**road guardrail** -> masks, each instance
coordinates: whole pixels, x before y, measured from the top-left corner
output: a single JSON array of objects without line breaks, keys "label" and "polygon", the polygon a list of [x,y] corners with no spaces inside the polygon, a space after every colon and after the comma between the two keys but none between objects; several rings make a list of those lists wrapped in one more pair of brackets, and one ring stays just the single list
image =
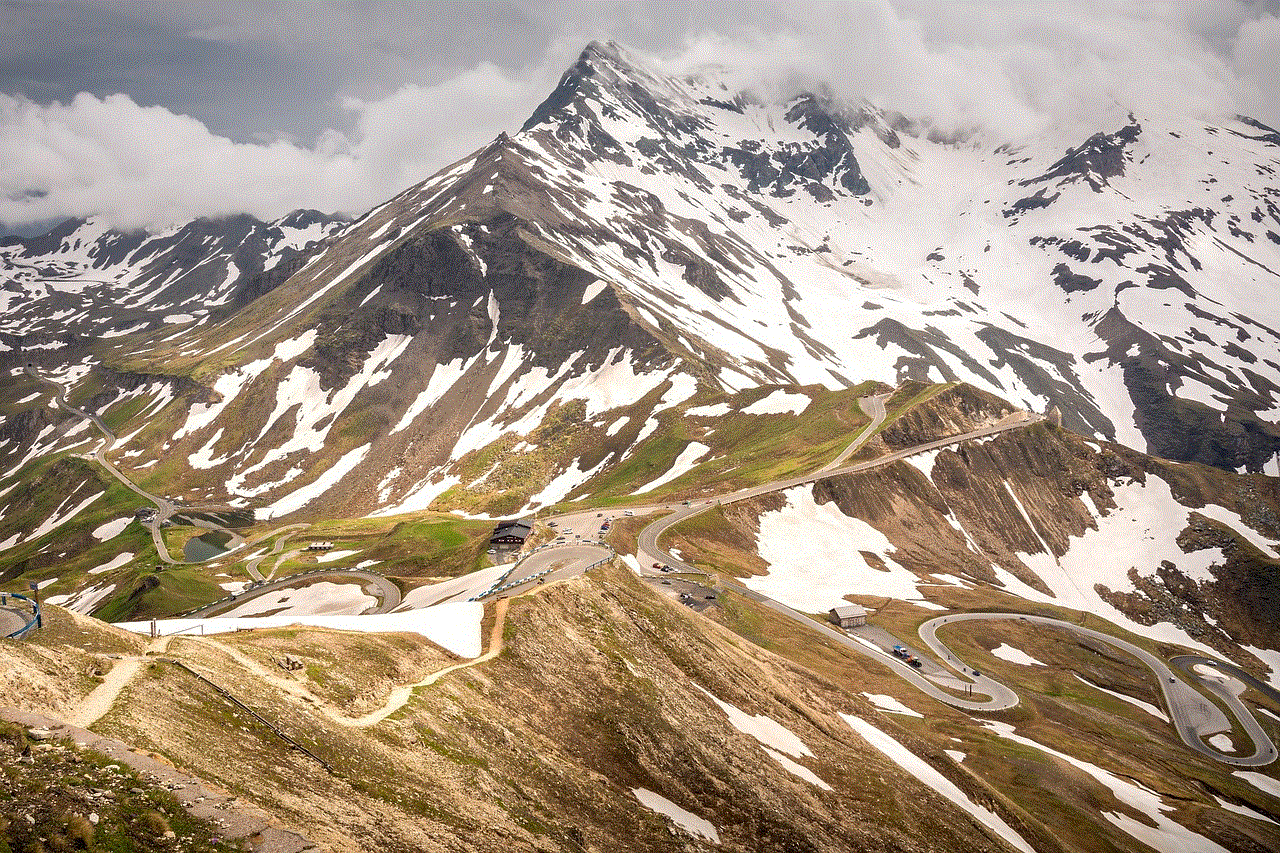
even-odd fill
[{"label": "road guardrail", "polygon": [[247,592],[272,584],[280,584],[300,578],[322,574],[335,575],[351,575],[356,572],[381,577],[385,580],[385,576],[362,569],[348,569],[335,568],[331,569],[314,569],[281,578],[277,580],[263,581],[246,587],[238,593],[234,593],[212,602],[165,618],[183,618],[222,604],[238,600]]},{"label": "road guardrail", "polygon": [[554,548],[587,545],[602,547],[609,550],[610,556],[589,565],[583,571],[588,571],[615,558],[617,553],[609,543],[597,540],[582,540],[563,544],[548,543],[537,547],[518,561],[506,572],[498,578],[490,588],[467,599],[468,602],[480,601],[494,594],[523,585],[558,570],[554,568],[549,568],[513,581],[506,581],[522,563],[541,551]]},{"label": "road guardrail", "polygon": [[32,630],[42,624],[42,616],[39,604],[30,598],[20,593],[4,593],[4,598],[12,598],[27,602],[32,608],[32,615],[29,622],[21,628],[6,635],[7,639],[21,639],[27,635]]}]

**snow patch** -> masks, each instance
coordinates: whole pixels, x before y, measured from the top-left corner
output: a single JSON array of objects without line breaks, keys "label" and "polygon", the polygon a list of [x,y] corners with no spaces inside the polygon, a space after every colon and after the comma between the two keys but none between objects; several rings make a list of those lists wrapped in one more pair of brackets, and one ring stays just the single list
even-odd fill
[{"label": "snow patch", "polygon": [[777,762],[790,773],[823,790],[833,790],[831,786],[819,777],[811,770],[783,754],[767,746],[762,746],[763,751]]},{"label": "snow patch", "polygon": [[316,556],[317,562],[324,563],[336,561],[360,553],[358,550],[337,550],[322,553]]},{"label": "snow patch", "polygon": [[[432,642],[462,657],[473,658],[481,654],[481,622],[483,615],[483,605],[477,602],[451,602],[403,612],[359,615],[341,614],[321,614],[305,615],[281,614],[269,616],[196,619],[159,619],[158,626],[162,634],[180,632],[187,633],[202,626],[205,634],[223,633],[259,628],[272,628],[299,625],[365,633],[385,633],[406,632],[420,634]],[[149,634],[151,622],[118,622],[116,626],[135,633]]]},{"label": "snow patch", "polygon": [[1234,745],[1230,736],[1224,733],[1218,733],[1211,736],[1206,739],[1209,744],[1220,751],[1226,753],[1234,752]]},{"label": "snow patch", "polygon": [[1259,790],[1272,796],[1280,799],[1280,781],[1271,777],[1255,771],[1246,771],[1239,770],[1233,771],[1233,775],[1241,778]]},{"label": "snow patch", "polygon": [[631,793],[647,808],[665,816],[682,829],[692,835],[699,837],[716,844],[721,843],[715,826],[708,821],[682,808],[671,801],[654,792],[644,788],[634,788]]},{"label": "snow patch", "polygon": [[123,566],[127,564],[134,559],[135,554],[131,552],[123,552],[115,557],[111,560],[94,568],[87,570],[87,574],[91,575],[102,574]]},{"label": "snow patch", "polygon": [[265,508],[257,511],[256,517],[267,520],[296,511],[300,509],[336,485],[366,457],[372,445],[367,444],[350,451],[342,456],[336,463],[313,482],[281,498]]},{"label": "snow patch", "polygon": [[1164,804],[1159,794],[1145,787],[1114,774],[1098,766],[1065,754],[1025,737],[1016,734],[1013,725],[989,721],[982,726],[1004,738],[1042,751],[1077,768],[1108,788],[1120,802],[1143,815],[1154,825],[1114,811],[1102,813],[1104,818],[1142,843],[1158,851],[1172,851],[1195,850],[1199,853],[1227,853],[1226,849],[1165,816],[1173,807]]},{"label": "snow patch", "polygon": [[119,535],[128,525],[133,519],[130,517],[125,517],[107,522],[94,529],[91,535],[100,541],[105,541]]},{"label": "snow patch", "polygon": [[[752,589],[803,612],[822,612],[846,603],[845,594],[895,598],[926,606],[918,589],[916,575],[895,561],[890,554],[896,550],[884,535],[862,520],[844,515],[833,501],[819,505],[814,500],[811,486],[800,486],[782,492],[788,502],[781,509],[761,514],[759,521],[758,553],[769,565],[769,574],[748,578],[744,582]],[[884,572],[868,563],[859,551],[877,554],[889,570]]]},{"label": "snow patch", "polygon": [[1003,642],[1000,646],[991,650],[991,654],[998,658],[1021,665],[1032,666],[1044,666],[1047,665],[1024,652]]},{"label": "snow patch", "polygon": [[776,414],[800,414],[806,410],[811,403],[811,398],[804,394],[789,392],[783,389],[777,389],[765,397],[742,409],[743,414],[759,415]]},{"label": "snow patch", "polygon": [[795,757],[814,757],[812,753],[800,738],[784,726],[766,715],[748,715],[735,706],[720,699],[704,688],[697,684],[693,685],[710,698],[728,716],[730,724],[740,732],[750,735],[763,745]]},{"label": "snow patch", "polygon": [[1116,691],[1109,690],[1086,679],[1075,673],[1076,679],[1091,687],[1141,709],[1166,723],[1170,722],[1169,717],[1159,708],[1152,704]]},{"label": "snow patch", "polygon": [[1011,827],[998,815],[985,807],[975,804],[961,789],[922,759],[913,753],[895,739],[869,723],[855,716],[841,713],[841,717],[868,743],[923,783],[961,808],[1013,846],[1024,853],[1034,853],[1033,848]]},{"label": "snow patch", "polygon": [[875,705],[878,709],[892,713],[919,718],[923,718],[923,714],[915,711],[905,705],[895,697],[884,694],[874,694],[865,692],[861,694]]},{"label": "snow patch", "polygon": [[640,494],[651,491],[683,475],[693,468],[697,462],[710,451],[709,447],[698,442],[690,442],[680,453],[666,472],[654,480],[636,489],[632,494]]},{"label": "snow patch", "polygon": [[254,597],[221,615],[217,618],[251,617],[274,611],[292,617],[327,614],[359,614],[377,605],[377,598],[365,592],[360,584],[338,584],[327,581],[320,581],[303,587],[280,589]]}]

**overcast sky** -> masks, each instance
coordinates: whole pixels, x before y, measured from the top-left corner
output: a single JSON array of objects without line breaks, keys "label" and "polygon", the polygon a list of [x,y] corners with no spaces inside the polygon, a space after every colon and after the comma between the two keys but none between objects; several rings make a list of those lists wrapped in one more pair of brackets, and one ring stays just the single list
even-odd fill
[{"label": "overcast sky", "polygon": [[246,212],[269,219],[299,207],[360,212],[484,144],[502,130],[516,130],[589,40],[614,38],[668,71],[717,62],[740,70],[744,84],[802,76],[827,81],[843,96],[865,98],[950,128],[973,127],[1008,141],[1043,132],[1062,133],[1065,145],[1108,105],[1208,118],[1240,112],[1280,126],[1280,1],[1074,0],[1070,2],[875,0],[842,3],[494,2],[459,3],[19,2],[0,1],[0,232],[24,232],[64,217],[100,214],[121,227],[157,226],[198,216]]}]

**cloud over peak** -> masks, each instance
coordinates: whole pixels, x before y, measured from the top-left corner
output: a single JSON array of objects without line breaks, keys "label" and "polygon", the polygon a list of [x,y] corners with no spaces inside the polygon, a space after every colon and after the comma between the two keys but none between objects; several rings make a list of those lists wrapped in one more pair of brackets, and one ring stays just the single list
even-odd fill
[{"label": "cloud over peak", "polygon": [[[679,15],[663,3],[528,2],[464,4],[443,9],[376,7],[381,23],[369,35],[350,29],[353,7],[282,6],[257,24],[226,3],[149,7],[147,16],[117,5],[77,7],[90,17],[115,14],[111,27],[83,27],[196,47],[187,75],[212,67],[202,98],[184,102],[160,98],[155,87],[118,94],[110,81],[159,79],[173,67],[109,69],[64,81],[57,99],[27,98],[22,81],[38,79],[41,60],[14,38],[0,53],[9,66],[31,65],[28,75],[0,81],[0,227],[97,214],[120,228],[146,227],[243,212],[267,219],[301,207],[359,213],[522,123],[587,40],[614,37],[663,70],[682,73],[712,64],[728,68],[739,85],[781,91],[822,82],[847,100],[865,99],[947,131],[980,128],[1005,142],[1044,132],[1061,133],[1064,147],[1098,129],[1099,116],[1125,110],[1213,118],[1240,112],[1280,125],[1280,21],[1276,2],[1099,0],[1074,3],[916,1],[683,6]],[[240,86],[223,85],[229,68],[251,53],[268,71]],[[40,27],[41,3],[12,16],[15,27]],[[289,117],[306,112],[330,117],[310,132]],[[257,110],[238,134],[227,122],[236,110]],[[308,69],[320,83],[308,91],[301,82]],[[75,13],[59,23],[75,35]],[[195,116],[221,116],[220,129]],[[138,103],[149,91],[160,105]],[[287,88],[274,88],[288,69]]]}]

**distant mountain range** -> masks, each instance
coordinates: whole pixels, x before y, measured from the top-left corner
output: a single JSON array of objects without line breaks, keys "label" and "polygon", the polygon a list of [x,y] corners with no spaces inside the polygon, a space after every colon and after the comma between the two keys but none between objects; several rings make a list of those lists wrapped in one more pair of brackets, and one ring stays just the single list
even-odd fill
[{"label": "distant mountain range", "polygon": [[[0,355],[12,369],[30,361],[66,377],[94,371],[102,408],[130,394],[152,400],[149,423],[130,439],[139,465],[156,458],[195,495],[282,516],[308,505],[346,513],[386,512],[437,505],[511,511],[580,496],[660,430],[661,414],[683,404],[773,385],[849,388],[863,381],[964,381],[1038,412],[1059,406],[1066,427],[1173,459],[1280,475],[1280,176],[1280,134],[1248,118],[1218,123],[1125,114],[1098,117],[1098,132],[1066,151],[1040,139],[1013,146],[944,138],[868,103],[846,104],[819,90],[776,102],[730,88],[716,72],[681,79],[656,73],[615,45],[592,43],[523,126],[351,222],[305,210],[267,224],[248,217],[194,222],[156,234],[115,232],[93,220],[68,222],[43,236],[2,245]],[[12,461],[55,446],[38,418],[4,426]],[[505,472],[521,503],[485,504],[462,494]],[[557,417],[580,427],[545,454]]]}]

